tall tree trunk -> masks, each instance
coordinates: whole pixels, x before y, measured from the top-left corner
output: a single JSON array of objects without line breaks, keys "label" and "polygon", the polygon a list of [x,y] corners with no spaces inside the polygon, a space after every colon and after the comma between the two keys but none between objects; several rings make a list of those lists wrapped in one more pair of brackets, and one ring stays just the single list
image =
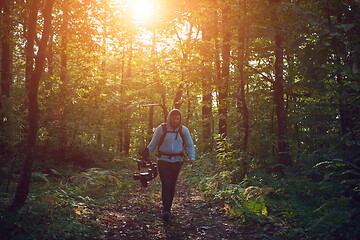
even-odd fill
[{"label": "tall tree trunk", "polygon": [[13,201],[10,207],[11,210],[15,210],[23,206],[26,200],[28,193],[30,180],[32,171],[33,157],[34,159],[33,153],[36,140],[36,136],[38,127],[37,116],[37,99],[35,99],[36,104],[33,101],[33,94],[30,94],[35,91],[30,91],[31,87],[35,83],[29,84],[34,81],[32,79],[34,68],[34,47],[36,36],[36,27],[38,11],[40,6],[40,0],[33,0],[28,2],[28,6],[30,9],[29,16],[27,20],[26,33],[26,41],[25,52],[26,64],[25,68],[26,74],[26,91],[28,99],[28,129],[25,156],[23,168]]},{"label": "tall tree trunk", "polygon": [[[131,109],[127,108],[124,113],[125,113],[124,130],[124,151],[127,155],[129,153],[130,149],[130,140],[131,134],[130,136],[131,124],[130,120],[131,116],[130,110]],[[132,70],[133,52],[133,39],[131,39],[130,44],[129,57],[127,67],[126,79],[128,82],[132,78],[132,74],[133,68]]]},{"label": "tall tree trunk", "polygon": [[119,125],[119,152],[122,153],[123,153],[124,149],[124,118],[125,118],[124,114],[124,110],[125,106],[123,104],[125,98],[124,94],[125,90],[125,61],[126,53],[125,46],[122,52],[121,71],[121,79],[119,93],[120,91],[120,98],[121,104],[119,104],[119,118],[120,116]]},{"label": "tall tree trunk", "polygon": [[336,76],[337,83],[339,84],[338,91],[339,106],[340,122],[341,130],[342,134],[346,134],[351,133],[354,127],[354,122],[353,117],[354,117],[351,110],[351,105],[347,103],[345,95],[346,96],[351,95],[344,89],[346,88],[344,82],[342,75],[339,72]]},{"label": "tall tree trunk", "polygon": [[130,111],[129,107],[125,112],[126,114],[126,123],[125,127],[124,144],[124,152],[127,154],[129,154],[130,148],[131,137],[130,133],[131,128],[130,119],[131,115],[129,111]]},{"label": "tall tree trunk", "polygon": [[230,15],[229,17],[230,12],[230,8],[229,3],[225,3],[225,5],[222,10],[222,35],[223,39],[222,46],[222,58],[221,79],[219,85],[219,104],[218,108],[219,118],[219,134],[226,136],[227,134],[227,124],[228,102],[228,85],[229,79],[230,57],[230,48],[231,34]]},{"label": "tall tree trunk", "polygon": [[274,89],[274,103],[275,103],[278,127],[278,158],[279,164],[286,166],[291,165],[291,156],[290,154],[287,136],[287,130],[286,115],[284,105],[284,89],[283,66],[284,55],[283,42],[283,37],[278,21],[277,10],[282,1],[283,0],[269,0],[270,6],[272,10],[271,15],[274,26],[275,36],[275,51],[275,80],[273,85]]},{"label": "tall tree trunk", "polygon": [[2,0],[2,22],[1,47],[1,83],[0,88],[1,96],[8,98],[10,95],[11,77],[12,79],[11,72],[12,61],[11,42],[12,33],[11,14],[11,9],[12,1],[8,0]]},{"label": "tall tree trunk", "polygon": [[212,123],[213,119],[212,114],[212,90],[211,83],[212,79],[211,74],[211,69],[212,57],[208,50],[208,44],[210,43],[211,39],[210,26],[204,26],[202,30],[202,44],[200,50],[201,57],[203,58],[203,64],[201,72],[202,80],[202,139],[203,145],[202,152],[210,152],[213,146],[212,127]]},{"label": "tall tree trunk", "polygon": [[119,123],[119,152],[122,153],[124,152],[124,148],[125,134],[124,127],[125,123],[123,122],[125,122],[124,118],[125,120],[124,110],[125,106],[122,104],[120,104],[119,109],[120,120]]},{"label": "tall tree trunk", "polygon": [[[215,84],[217,87],[217,94],[218,92],[217,101],[217,105],[219,109],[220,102],[219,97],[219,86],[222,81],[221,74],[221,65],[220,54],[220,50],[219,35],[220,37],[219,30],[219,26],[218,13],[216,12],[215,11],[213,19],[214,31],[213,36],[215,48],[214,56],[215,62],[214,61],[215,69]],[[220,124],[218,119],[218,121],[217,126],[221,125]],[[220,131],[218,128],[218,133],[220,133]],[[219,111],[218,109],[218,115],[219,113],[220,115]]]},{"label": "tall tree trunk", "polygon": [[[67,112],[66,105],[67,93],[68,89],[67,64],[68,60],[67,56],[68,38],[68,30],[69,14],[67,9],[63,9],[63,21],[61,27],[61,33],[62,39],[61,37],[60,62],[60,83],[61,81],[60,90],[59,102],[60,120],[60,133],[59,137],[60,143],[58,156],[60,162],[65,160],[68,149],[66,147],[68,142],[66,129],[66,125],[65,121]],[[68,4],[68,0],[64,0],[64,5]]]},{"label": "tall tree trunk", "polygon": [[[51,29],[52,12],[53,6],[55,0],[47,0],[43,11],[44,21],[44,26],[35,61],[35,69],[30,74],[27,74],[26,84],[27,82],[28,112],[28,122],[29,126],[27,140],[24,163],[20,178],[13,201],[10,207],[11,210],[16,210],[23,206],[27,198],[32,171],[32,167],[34,159],[36,141],[37,137],[39,112],[37,97],[38,97],[38,87],[44,69],[46,49]],[[36,17],[34,18],[37,14],[39,4],[35,4],[37,0],[34,2],[30,2],[30,14],[28,32],[29,37],[33,36],[33,32],[36,32]],[[27,55],[33,55],[33,48],[27,47]],[[30,42],[27,43],[33,46],[34,44]]]},{"label": "tall tree trunk", "polygon": [[[240,83],[239,85],[237,102],[238,110],[242,117],[242,123],[238,125],[238,129],[239,135],[242,135],[241,143],[240,147],[242,151],[246,152],[247,150],[249,135],[250,130],[249,127],[249,113],[247,104],[246,99],[245,89],[246,83],[246,75],[244,69],[244,65],[246,60],[247,54],[246,55],[247,40],[248,36],[247,35],[247,26],[245,21],[243,24],[238,30],[238,41],[239,46],[238,51],[239,73]],[[246,0],[242,0],[243,12],[243,18],[245,18],[247,14],[247,4]]]},{"label": "tall tree trunk", "polygon": [[127,83],[132,76],[132,70],[133,48],[133,41],[132,36],[129,43],[129,54],[128,56],[127,67],[125,67],[126,64],[125,59],[126,55],[124,50],[123,54],[122,71],[122,79],[120,93],[122,103],[120,109],[120,123],[119,130],[120,128],[119,139],[119,148],[120,152],[127,154],[129,153],[130,147],[130,136],[131,138],[130,131],[130,117],[131,115],[127,106],[125,98],[126,94],[126,90],[125,87]]},{"label": "tall tree trunk", "polygon": [[36,37],[37,32],[36,30],[37,16],[41,1],[39,0],[29,0],[28,4],[28,8],[30,9],[28,20],[28,22],[25,30],[26,32],[26,41],[25,52],[26,64],[25,68],[26,80],[26,88],[28,88],[29,83],[28,85],[29,79],[30,79],[34,69],[34,65],[35,57],[34,48]]}]

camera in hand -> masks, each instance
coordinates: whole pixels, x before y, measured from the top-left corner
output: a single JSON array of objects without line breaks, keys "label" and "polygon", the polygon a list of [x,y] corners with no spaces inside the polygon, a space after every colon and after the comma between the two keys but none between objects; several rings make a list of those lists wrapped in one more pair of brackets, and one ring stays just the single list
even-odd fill
[{"label": "camera in hand", "polygon": [[141,158],[137,160],[137,165],[140,172],[141,168],[148,168],[146,172],[142,172],[134,174],[133,177],[134,180],[139,180],[141,184],[142,187],[147,187],[149,182],[150,181],[156,177],[158,173],[157,172],[157,167],[156,163],[151,163],[149,156],[149,153],[147,148],[142,148],[139,152],[139,153],[141,156]]},{"label": "camera in hand", "polygon": [[148,167],[148,168],[147,172],[141,172],[137,174],[134,174],[133,177],[134,180],[140,180],[142,188],[143,187],[147,187],[149,182],[157,176],[157,167],[156,163],[145,162],[143,159],[139,159],[138,162],[138,169],[140,170],[141,167]]}]

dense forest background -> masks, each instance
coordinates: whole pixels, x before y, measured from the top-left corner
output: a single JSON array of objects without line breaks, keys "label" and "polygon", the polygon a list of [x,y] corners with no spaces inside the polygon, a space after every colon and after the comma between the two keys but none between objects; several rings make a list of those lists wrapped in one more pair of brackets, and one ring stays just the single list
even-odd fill
[{"label": "dense forest background", "polygon": [[[197,173],[190,177],[192,184],[212,201],[226,205],[228,215],[243,222],[263,223],[267,221],[286,222],[289,227],[279,235],[279,239],[357,239],[360,235],[360,121],[360,71],[360,2],[356,0],[182,0],[129,1],[125,0],[1,0],[1,48],[0,144],[1,220],[3,228],[17,236],[25,233],[36,232],[48,237],[65,228],[60,227],[44,232],[29,226],[35,218],[27,220],[22,216],[38,216],[45,212],[61,210],[48,206],[68,206],[90,204],[86,197],[94,193],[95,185],[104,191],[109,191],[109,181],[117,192],[112,198],[119,198],[133,183],[128,179],[133,170],[137,149],[147,144],[154,128],[164,121],[164,114],[175,106],[183,112],[183,124],[190,129],[197,151]],[[66,231],[86,234],[78,213],[73,219],[76,224]],[[66,213],[57,212],[54,216],[41,221],[62,226],[56,217]],[[82,189],[82,200],[72,186],[74,182]]]}]

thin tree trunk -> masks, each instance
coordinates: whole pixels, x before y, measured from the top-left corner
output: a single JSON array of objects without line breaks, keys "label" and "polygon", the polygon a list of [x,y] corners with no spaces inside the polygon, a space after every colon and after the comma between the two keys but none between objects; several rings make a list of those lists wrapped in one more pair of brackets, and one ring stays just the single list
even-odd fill
[{"label": "thin tree trunk", "polygon": [[185,125],[187,125],[188,127],[190,120],[191,122],[191,118],[193,117],[192,111],[193,113],[192,108],[192,100],[190,96],[190,92],[188,89],[186,92],[188,102],[187,103],[187,113],[185,121]]},{"label": "thin tree trunk", "polygon": [[119,106],[119,114],[120,118],[119,123],[119,149],[120,153],[123,153],[124,149],[124,117],[125,119],[124,112],[124,108],[123,104],[122,104],[124,100],[125,84],[125,58],[126,56],[125,51],[125,46],[122,53],[121,70],[121,79],[119,93],[120,91],[120,99],[121,103]]},{"label": "thin tree trunk", "polygon": [[[238,105],[238,111],[242,117],[242,124],[239,124],[238,127],[239,135],[243,135],[241,142],[240,148],[245,152],[247,151],[248,142],[250,129],[249,128],[249,113],[247,104],[246,99],[245,89],[246,83],[246,75],[244,70],[244,66],[246,59],[247,53],[246,55],[247,39],[247,27],[245,22],[238,31],[238,36],[239,46],[238,51],[239,73],[240,81],[238,99],[237,97]],[[246,0],[242,0],[243,10],[243,15],[245,19],[247,12],[247,4]]]},{"label": "thin tree trunk", "polygon": [[222,11],[222,35],[223,39],[222,46],[222,58],[221,79],[219,85],[219,104],[218,108],[219,118],[219,134],[226,136],[227,134],[227,124],[228,102],[228,89],[230,61],[230,43],[231,39],[230,18],[229,13],[230,15],[230,7],[227,2]]},{"label": "thin tree trunk", "polygon": [[272,20],[274,24],[275,38],[275,67],[275,80],[273,85],[274,89],[274,101],[276,109],[277,120],[278,126],[278,158],[279,164],[287,166],[291,165],[291,156],[289,150],[287,135],[287,129],[286,116],[284,104],[284,89],[283,66],[284,53],[283,46],[283,38],[280,27],[278,23],[278,19],[276,11],[279,5],[283,1],[279,0],[269,0],[270,6],[272,9]]},{"label": "thin tree trunk", "polygon": [[28,100],[27,106],[29,111],[28,114],[28,134],[27,138],[25,156],[22,173],[12,204],[10,207],[11,210],[15,210],[23,206],[26,200],[28,193],[33,161],[33,153],[36,139],[37,127],[37,98],[35,103],[30,103],[33,97],[30,93],[34,65],[34,46],[36,35],[36,28],[37,16],[40,5],[40,0],[34,0],[28,2],[28,6],[30,9],[30,11],[26,28],[26,44],[25,48],[26,68],[25,66],[26,74],[26,89]]},{"label": "thin tree trunk", "polygon": [[[124,151],[127,155],[129,153],[130,149],[130,137],[131,137],[130,133],[131,127],[130,119],[131,117],[130,110],[128,107],[124,112],[125,117],[124,122]],[[132,70],[133,51],[133,40],[131,37],[130,46],[129,56],[128,63],[126,77],[125,79],[128,81],[132,78],[132,74],[133,68]]]},{"label": "thin tree trunk", "polygon": [[[61,27],[61,35],[62,37],[61,42],[60,59],[61,57],[60,68],[60,79],[61,83],[60,87],[59,110],[61,114],[60,119],[60,134],[59,138],[60,142],[59,150],[59,154],[58,154],[60,163],[66,159],[68,138],[67,137],[65,120],[66,118],[66,103],[68,87],[67,70],[67,64],[68,60],[67,56],[68,36],[68,31],[69,13],[65,8],[63,11],[63,21]],[[68,0],[64,0],[64,5],[68,4]]]},{"label": "thin tree trunk", "polygon": [[[55,0],[47,0],[45,4],[43,16],[44,16],[44,27],[35,61],[35,67],[34,71],[27,75],[26,84],[27,82],[28,111],[28,121],[29,125],[25,155],[25,160],[20,178],[13,201],[10,207],[11,210],[16,210],[23,206],[27,198],[29,190],[29,186],[32,172],[32,167],[34,159],[36,141],[38,129],[39,108],[38,107],[38,87],[44,69],[46,49],[51,29],[52,12],[53,6]],[[29,28],[30,35],[36,31],[36,17],[34,18],[30,17]],[[39,4],[31,4],[30,16],[37,15]],[[28,47],[28,55],[33,55],[33,49]],[[33,46],[33,43],[27,43]]]},{"label": "thin tree trunk", "polygon": [[129,112],[129,108],[126,112],[126,124],[124,140],[124,152],[127,154],[129,154],[130,148],[130,142],[131,138],[130,131],[131,133],[130,129],[131,131],[130,118],[131,114]]},{"label": "thin tree trunk", "polygon": [[132,76],[132,70],[133,48],[133,41],[132,36],[129,43],[129,53],[127,63],[127,68],[124,66],[126,65],[125,58],[126,57],[125,50],[123,52],[123,59],[121,68],[122,74],[122,80],[120,88],[120,93],[121,99],[120,99],[122,103],[119,110],[120,114],[119,129],[120,129],[119,134],[119,149],[121,153],[128,154],[130,149],[130,143],[131,137],[130,132],[131,128],[130,121],[131,113],[129,112],[129,108],[127,108],[127,104],[125,102],[126,90],[125,86],[126,86],[128,81]]},{"label": "thin tree trunk", "polygon": [[211,151],[213,146],[212,127],[212,93],[211,80],[212,80],[210,67],[207,65],[211,64],[211,57],[208,53],[208,45],[211,40],[211,37],[209,32],[209,28],[207,26],[203,28],[202,35],[203,43],[200,49],[201,55],[204,60],[201,72],[202,80],[202,130],[203,152],[207,152]]},{"label": "thin tree trunk", "polygon": [[[218,15],[215,11],[213,19],[214,29],[214,31],[213,36],[215,48],[215,52],[214,56],[215,62],[214,61],[215,67],[215,77],[216,75],[215,83],[217,87],[217,105],[219,108],[220,102],[219,91],[219,86],[222,80],[221,75],[221,67],[220,52],[219,33],[219,24]],[[220,125],[219,120],[217,126],[219,126]],[[220,133],[220,131],[218,128],[218,133]],[[220,114],[219,112],[218,110],[218,114]]]},{"label": "thin tree trunk", "polygon": [[26,32],[26,41],[25,51],[26,65],[25,69],[26,75],[26,87],[28,87],[28,80],[30,79],[34,69],[34,63],[35,57],[34,48],[36,37],[37,32],[36,29],[37,16],[41,1],[39,0],[29,0],[28,5],[30,9],[30,11],[28,19],[28,23],[25,30]]},{"label": "thin tree trunk", "polygon": [[[276,135],[276,131],[275,127],[276,129],[275,114],[275,107],[273,104],[271,112],[271,121],[270,130],[270,134],[275,136]],[[275,139],[271,141],[271,151],[272,155],[271,155],[275,160],[276,156],[276,141]]]}]

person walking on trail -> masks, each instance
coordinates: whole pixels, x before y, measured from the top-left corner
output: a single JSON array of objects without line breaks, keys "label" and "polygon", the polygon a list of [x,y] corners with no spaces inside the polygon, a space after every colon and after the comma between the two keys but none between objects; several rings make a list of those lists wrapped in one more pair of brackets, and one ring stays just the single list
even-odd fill
[{"label": "person walking on trail", "polygon": [[147,147],[150,155],[158,148],[158,162],[157,160],[159,174],[162,186],[163,221],[168,221],[170,217],[171,208],[175,192],[176,182],[183,162],[184,152],[183,154],[184,148],[188,154],[192,167],[195,167],[195,155],[194,144],[189,132],[188,128],[182,125],[182,116],[180,110],[174,109],[168,114],[166,123],[164,123],[157,127],[151,141]]}]

